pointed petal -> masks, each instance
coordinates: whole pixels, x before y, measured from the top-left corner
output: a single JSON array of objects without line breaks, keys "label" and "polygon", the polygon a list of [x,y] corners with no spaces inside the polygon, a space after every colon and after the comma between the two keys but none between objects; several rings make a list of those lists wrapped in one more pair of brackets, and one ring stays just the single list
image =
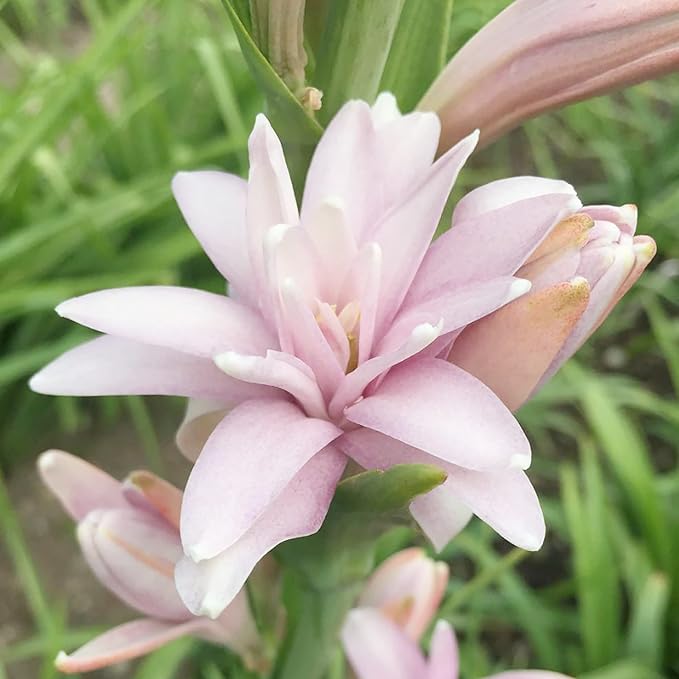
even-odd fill
[{"label": "pointed petal", "polygon": [[350,101],[343,106],[328,125],[316,148],[307,174],[301,212],[303,223],[309,223],[325,199],[339,200],[346,210],[346,219],[353,231],[357,244],[361,243],[361,237],[374,215],[371,211],[375,210],[373,188],[378,176],[375,160],[376,138],[369,106],[363,101]]},{"label": "pointed petal", "polygon": [[292,280],[288,279],[282,283],[281,291],[284,313],[284,321],[290,333],[294,347],[294,353],[313,370],[317,382],[325,398],[329,398],[343,377],[344,372],[331,348],[319,327],[312,311],[304,301],[302,294],[297,285]]},{"label": "pointed petal", "polygon": [[60,304],[56,310],[62,316],[98,331],[151,345],[164,347],[198,356],[210,358],[223,351],[234,350],[257,354],[276,347],[277,343],[257,313],[225,296],[188,288],[165,286],[141,286],[98,291],[68,300]]},{"label": "pointed petal", "polygon": [[246,209],[250,260],[259,293],[264,292],[266,279],[264,264],[263,242],[266,232],[276,224],[296,225],[299,219],[295,196],[280,141],[265,116],[259,113],[248,142],[250,166],[249,172]]},{"label": "pointed petal", "polygon": [[390,329],[380,343],[377,353],[387,351],[418,323],[441,323],[441,335],[446,335],[484,317],[528,292],[531,288],[530,281],[510,276],[503,276],[461,286],[446,286],[415,304],[405,304],[393,321]]},{"label": "pointed petal", "polygon": [[50,450],[41,454],[38,460],[38,469],[43,482],[58,499],[67,513],[77,521],[82,519],[91,511],[96,509],[123,508],[128,506],[122,492],[121,483],[100,469],[80,458],[60,450]]},{"label": "pointed petal", "polygon": [[[419,463],[439,466],[447,473],[447,480],[435,490],[429,509],[433,512],[438,502],[441,515],[437,522],[422,521],[425,532],[431,526],[434,532],[429,536],[437,549],[442,549],[459,530],[466,515],[459,508],[459,503],[463,503],[475,514],[511,543],[531,551],[538,550],[544,540],[545,525],[537,496],[524,472],[516,469],[495,470],[488,472],[478,472],[453,465],[417,449],[368,429],[364,428],[345,433],[338,443],[345,453],[366,469],[387,469],[396,464]],[[443,497],[446,492],[450,494],[451,498]],[[447,521],[446,511],[451,512]]]},{"label": "pointed petal", "polygon": [[478,380],[462,370],[440,359],[423,358],[411,360],[392,369],[374,394],[349,407],[345,412],[348,420],[385,434],[449,462],[471,469],[482,470],[515,466],[526,467],[530,461],[530,447],[524,433],[512,415],[496,396]]},{"label": "pointed petal", "polygon": [[103,336],[82,344],[61,355],[32,377],[29,383],[30,388],[39,393],[59,395],[93,396],[104,395],[171,395],[205,399],[224,400],[231,403],[237,403],[249,398],[271,396],[276,394],[276,390],[258,385],[251,385],[230,378],[220,371],[210,360],[160,347],[151,346],[112,336]]},{"label": "pointed petal", "polygon": [[217,366],[229,376],[247,382],[272,386],[285,391],[292,395],[310,417],[327,418],[327,413],[323,396],[312,373],[304,363],[295,357],[278,352],[268,351],[266,357],[240,355],[234,352],[228,352],[218,355],[215,359]]},{"label": "pointed petal", "polygon": [[613,223],[622,231],[630,235],[634,235],[636,231],[638,218],[638,210],[636,205],[632,204],[627,204],[622,206],[599,205],[583,207],[583,212],[595,220],[601,220]]},{"label": "pointed petal", "polygon": [[354,608],[348,613],[341,632],[341,638],[348,659],[359,679],[406,679],[423,678],[427,676],[426,664],[419,648],[395,623],[373,608]]},{"label": "pointed petal", "polygon": [[55,661],[56,668],[61,672],[69,674],[92,671],[145,655],[179,637],[196,633],[205,622],[198,619],[179,624],[152,619],[139,619],[113,628],[92,640],[71,654],[60,652]]},{"label": "pointed petal", "polygon": [[416,186],[409,191],[403,199],[396,204],[374,228],[370,237],[380,246],[383,254],[379,304],[376,325],[378,334],[384,331],[385,324],[393,317],[404,298],[433,237],[449,194],[460,170],[475,147],[478,137],[476,132],[463,140],[436,162]]},{"label": "pointed petal", "polygon": [[459,655],[458,646],[455,634],[452,628],[448,622],[440,619],[436,624],[432,637],[430,648],[427,679],[457,679],[459,671]]},{"label": "pointed petal", "polygon": [[589,285],[584,278],[576,278],[569,282],[559,284],[540,292],[527,295],[517,300],[466,328],[456,340],[447,359],[484,382],[513,412],[526,400],[567,340],[573,329],[587,307],[589,300]]},{"label": "pointed petal", "polygon": [[603,258],[610,254],[609,265],[605,271],[592,286],[589,304],[570,334],[566,342],[556,356],[540,382],[540,386],[555,373],[568,358],[572,356],[605,319],[607,311],[611,309],[611,302],[616,299],[616,295],[634,269],[635,257],[634,248],[616,244],[606,248],[597,248]]},{"label": "pointed petal", "polygon": [[416,499],[410,504],[410,512],[415,520],[429,539],[437,551],[441,551],[450,541],[466,527],[473,515],[472,510],[457,498],[445,484]]},{"label": "pointed petal", "polygon": [[315,533],[321,526],[346,463],[346,457],[332,446],[328,446],[311,458],[249,530],[238,540],[214,558],[196,563],[186,557],[178,563],[175,574],[177,588],[186,606],[195,614],[216,618],[234,598],[257,563],[262,557],[283,541]]},{"label": "pointed petal", "polygon": [[520,177],[491,183],[471,192],[458,205],[454,214],[453,227],[436,240],[429,249],[418,271],[407,297],[407,303],[415,303],[445,286],[459,286],[476,281],[514,274],[558,222],[581,205],[572,186],[564,182],[528,177]]},{"label": "pointed petal", "polygon": [[329,408],[330,413],[333,418],[341,417],[347,405],[353,404],[362,394],[365,388],[376,378],[394,366],[404,361],[418,353],[433,342],[439,336],[441,328],[427,323],[423,323],[415,327],[402,345],[394,350],[366,361],[345,376],[330,403]]},{"label": "pointed petal", "polygon": [[197,399],[188,399],[184,418],[176,433],[175,442],[181,453],[191,462],[195,462],[209,437],[219,423],[233,406],[222,402]]},{"label": "pointed petal", "polygon": [[246,210],[247,182],[235,175],[216,171],[196,171],[177,173],[172,181],[172,191],[186,222],[217,269],[228,280],[231,289],[237,289],[239,297],[245,297],[251,305],[256,305],[257,291],[249,259]]},{"label": "pointed petal", "polygon": [[125,480],[123,484],[123,492],[126,498],[132,505],[155,512],[173,526],[179,530],[179,520],[182,497],[182,492],[173,485],[149,471],[139,470],[131,473]]},{"label": "pointed petal", "polygon": [[182,541],[187,553],[196,561],[214,557],[244,535],[266,511],[304,465],[325,446],[342,433],[330,422],[307,417],[299,408],[285,401],[248,401],[231,411],[218,426],[208,440],[192,471],[186,486],[181,518]]},{"label": "pointed petal", "polygon": [[488,143],[527,119],[546,111],[670,72],[679,65],[679,10],[674,0],[656,0],[652,2],[626,3],[622,13],[619,0],[571,0],[565,3],[556,0],[544,2],[525,1],[512,3],[466,43],[436,79],[417,108],[436,111],[442,119],[442,148],[446,148],[477,126],[483,130],[483,142]]},{"label": "pointed petal", "polygon": [[180,621],[187,617],[187,612],[176,591],[172,578],[174,566],[182,554],[179,537],[175,529],[156,515],[135,509],[120,509],[90,512],[78,526],[77,536],[87,563],[103,585],[129,606],[147,615],[173,621]]}]

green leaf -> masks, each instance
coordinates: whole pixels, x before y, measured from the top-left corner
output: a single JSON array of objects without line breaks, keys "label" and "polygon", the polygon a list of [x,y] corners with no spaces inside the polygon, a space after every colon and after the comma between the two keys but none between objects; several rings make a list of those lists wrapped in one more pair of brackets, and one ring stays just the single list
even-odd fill
[{"label": "green leaf", "polygon": [[396,97],[400,106],[403,111],[412,110],[444,66],[450,30],[453,0],[428,0],[425,4],[418,0],[405,0],[400,19],[380,84],[380,90],[392,92]]},{"label": "green leaf", "polygon": [[339,511],[350,512],[372,512],[377,513],[392,512],[406,508],[415,497],[428,492],[440,485],[446,480],[446,473],[438,467],[422,464],[403,464],[396,465],[385,471],[375,470],[367,471],[345,479],[338,486],[335,497],[335,506]]},{"label": "green leaf", "polygon": [[651,573],[632,605],[632,612],[629,635],[627,641],[627,647],[628,655],[636,657],[650,667],[661,670],[662,664],[664,641],[664,627],[669,597],[669,586],[668,579],[662,573]]},{"label": "green leaf", "polygon": [[135,674],[133,679],[171,679],[178,676],[180,665],[196,645],[195,639],[188,637],[183,637],[168,644],[155,651],[144,660]]},{"label": "green leaf", "polygon": [[336,0],[331,6],[319,55],[313,84],[323,91],[323,106],[319,113],[321,120],[327,123],[347,100],[357,98],[373,103],[377,94],[402,9],[404,0]]}]

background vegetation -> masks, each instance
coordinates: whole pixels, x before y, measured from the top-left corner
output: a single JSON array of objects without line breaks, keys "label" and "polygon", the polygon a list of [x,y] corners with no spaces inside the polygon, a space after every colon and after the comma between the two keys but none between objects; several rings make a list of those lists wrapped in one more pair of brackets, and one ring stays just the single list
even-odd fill
[{"label": "background vegetation", "polygon": [[[180,416],[179,402],[136,398],[80,400],[30,394],[25,381],[34,370],[87,335],[51,312],[63,298],[104,287],[176,282],[215,290],[219,283],[170,199],[169,179],[176,170],[208,165],[244,172],[247,133],[261,104],[218,0],[80,0],[76,2],[0,0],[0,468],[0,518],[4,543],[0,552],[0,578],[21,590],[33,620],[33,633],[4,644],[0,619],[0,677],[56,677],[50,663],[57,649],[81,643],[93,630],[73,625],[69,599],[43,585],[54,565],[49,554],[28,550],[26,518],[16,512],[15,480],[43,447],[66,441],[102,441],[119,427],[133,423],[140,467],[169,464],[154,432],[155,425]],[[546,667],[589,679],[648,679],[679,675],[679,293],[679,78],[673,76],[539,118],[476,156],[461,177],[456,194],[495,178],[523,172],[565,178],[576,185],[584,202],[638,203],[641,231],[656,237],[660,253],[648,272],[587,346],[519,416],[537,450],[531,476],[539,487],[549,526],[548,544],[537,556],[509,550],[477,521],[443,554],[453,564],[450,590],[443,611],[461,635],[465,678],[512,666]],[[190,659],[181,677],[246,677],[236,661],[197,643],[182,640],[135,667],[100,675],[161,679],[176,676],[179,659]],[[450,53],[508,2],[504,0],[456,0]],[[395,534],[384,551],[412,538],[408,532]]]}]

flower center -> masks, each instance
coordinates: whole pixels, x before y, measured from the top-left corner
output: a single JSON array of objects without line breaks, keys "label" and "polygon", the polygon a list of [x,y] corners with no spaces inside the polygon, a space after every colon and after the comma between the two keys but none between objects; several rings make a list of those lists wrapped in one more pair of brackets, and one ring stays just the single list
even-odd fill
[{"label": "flower center", "polygon": [[345,373],[349,373],[356,369],[358,363],[360,315],[360,306],[358,302],[352,301],[345,305],[338,313],[336,304],[330,304],[323,302],[317,302],[316,320],[327,342]]}]

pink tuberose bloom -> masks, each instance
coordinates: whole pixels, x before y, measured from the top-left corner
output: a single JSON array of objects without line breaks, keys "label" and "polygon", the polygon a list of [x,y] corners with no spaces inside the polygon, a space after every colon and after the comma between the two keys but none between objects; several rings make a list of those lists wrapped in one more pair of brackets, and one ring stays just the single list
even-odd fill
[{"label": "pink tuberose bloom", "polygon": [[490,142],[522,122],[545,111],[671,72],[679,66],[679,0],[666,0],[516,0],[467,42],[451,60],[424,96],[417,108],[438,112],[442,122],[441,148],[446,149],[473,130],[480,127],[482,143]]},{"label": "pink tuberose bloom", "polygon": [[[358,679],[443,679],[459,679],[459,659],[457,643],[454,632],[447,622],[439,621],[436,625],[431,642],[429,658],[425,658],[419,647],[396,623],[374,608],[357,608],[350,611],[342,631],[342,641],[349,661]],[[485,679],[570,679],[564,675],[552,672],[535,670],[501,672]]]},{"label": "pink tuberose bloom", "polygon": [[451,344],[464,328],[527,293],[531,282],[515,275],[557,223],[582,207],[572,187],[565,182],[523,177],[474,191],[457,205],[455,229],[430,244],[455,178],[478,140],[475,132],[434,162],[441,124],[433,113],[399,114],[393,96],[383,93],[372,108],[360,100],[347,103],[328,126],[313,156],[299,211],[279,141],[265,117],[259,115],[249,141],[250,169],[248,181],[215,171],[179,173],[172,186],[185,219],[229,285],[229,296],[176,287],[135,287],[98,292],[71,299],[56,308],[60,315],[107,334],[66,353],[33,377],[30,385],[39,392],[81,395],[116,394],[175,394],[196,399],[178,439],[196,461],[186,488],[181,515],[181,535],[185,555],[176,569],[176,583],[184,601],[193,613],[217,616],[238,592],[257,561],[281,541],[316,532],[322,523],[348,455],[368,469],[406,462],[425,462],[446,468],[447,483],[411,504],[412,513],[436,546],[444,545],[475,513],[513,544],[532,550],[540,548],[546,530],[537,497],[524,471],[530,463],[530,444],[508,408],[482,381],[446,360]]},{"label": "pink tuberose bloom", "polygon": [[368,607],[375,608],[396,623],[414,641],[418,641],[435,616],[444,594],[448,581],[449,573],[448,564],[430,559],[421,548],[413,547],[395,553],[380,564],[367,581],[358,601],[358,607]]},{"label": "pink tuberose bloom", "polygon": [[60,501],[67,513],[78,523],[77,536],[86,561],[101,583],[122,601],[145,616],[109,630],[71,654],[59,653],[56,667],[67,674],[93,670],[143,655],[181,636],[192,635],[227,646],[242,656],[247,665],[254,666],[260,662],[260,643],[245,591],[239,592],[218,620],[192,616],[181,600],[174,585],[174,568],[182,553],[178,528],[181,494],[174,486],[146,471],[133,472],[123,484],[85,461],[67,453],[53,450],[42,454],[37,464],[44,482]]},{"label": "pink tuberose bloom", "polygon": [[448,357],[450,361],[479,378],[493,390],[511,410],[515,410],[555,373],[558,369],[602,323],[614,306],[637,280],[655,254],[656,244],[649,236],[636,236],[637,210],[632,204],[620,207],[606,206],[586,207],[558,224],[516,274],[533,282],[530,293],[467,327],[456,340]]}]

